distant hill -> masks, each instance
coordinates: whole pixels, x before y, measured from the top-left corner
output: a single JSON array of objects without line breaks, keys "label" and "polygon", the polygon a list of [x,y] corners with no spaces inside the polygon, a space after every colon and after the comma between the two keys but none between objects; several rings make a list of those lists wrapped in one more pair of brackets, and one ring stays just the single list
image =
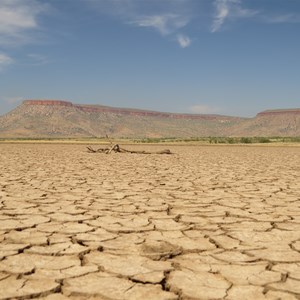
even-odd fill
[{"label": "distant hill", "polygon": [[300,136],[300,109],[276,110],[270,110],[259,113],[255,118],[243,118],[219,115],[191,114],[182,114],[159,112],[154,111],[112,107],[99,105],[80,105],[65,101],[53,100],[25,100],[20,106],[0,117],[0,138],[17,137],[39,138],[88,137],[103,137],[107,135],[114,137],[143,138],[148,137],[186,137],[219,136]]}]

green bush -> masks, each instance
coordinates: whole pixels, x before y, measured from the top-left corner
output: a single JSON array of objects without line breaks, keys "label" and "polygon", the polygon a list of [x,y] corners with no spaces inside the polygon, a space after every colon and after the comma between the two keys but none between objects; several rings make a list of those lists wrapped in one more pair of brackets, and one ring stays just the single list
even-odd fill
[{"label": "green bush", "polygon": [[259,143],[270,143],[271,142],[270,139],[269,139],[265,137],[259,137],[258,140]]},{"label": "green bush", "polygon": [[251,138],[246,137],[242,137],[240,140],[240,143],[248,144],[252,143],[252,142]]}]

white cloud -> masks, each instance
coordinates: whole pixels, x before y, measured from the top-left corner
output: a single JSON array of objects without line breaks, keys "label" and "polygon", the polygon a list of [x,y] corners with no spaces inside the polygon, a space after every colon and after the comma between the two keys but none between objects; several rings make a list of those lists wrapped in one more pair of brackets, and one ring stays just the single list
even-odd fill
[{"label": "white cloud", "polygon": [[11,57],[3,53],[0,53],[0,71],[5,67],[13,63],[14,61]]},{"label": "white cloud", "polygon": [[218,113],[220,112],[220,108],[216,106],[214,106],[203,104],[199,104],[191,106],[188,109],[189,112],[199,114],[213,114]]},{"label": "white cloud", "polygon": [[188,24],[189,20],[185,17],[180,15],[172,14],[160,14],[162,15],[157,15],[147,16],[137,17],[136,20],[131,22],[131,23],[141,27],[152,27],[157,30],[163,35],[167,35],[179,29],[184,27]]},{"label": "white cloud", "polygon": [[241,4],[242,4],[241,0],[215,0],[214,4],[216,9],[214,20],[211,29],[212,32],[216,32],[219,31],[227,19],[232,19],[230,20],[241,18],[248,18],[253,16],[257,14],[259,12],[251,9],[247,9],[243,8]]},{"label": "white cloud", "polygon": [[[116,17],[125,23],[139,27],[150,28],[155,30],[165,37],[170,36],[176,36],[179,30],[187,26],[190,22],[194,13],[191,8],[190,3],[194,0],[153,0],[149,1],[133,0],[82,0],[90,3],[94,9],[102,13]],[[170,39],[174,41],[174,38]],[[175,40],[179,42],[178,39]]]},{"label": "white cloud", "polygon": [[180,34],[178,35],[177,36],[177,42],[179,43],[180,47],[185,48],[190,46],[192,41],[191,40],[189,37],[181,34]]},{"label": "white cloud", "polygon": [[42,3],[36,0],[0,0],[0,45],[7,44],[18,44],[26,42],[30,38],[26,34],[27,31],[33,30],[38,28],[38,23],[37,19],[39,15],[47,10],[48,5]]},{"label": "white cloud", "polygon": [[215,2],[216,8],[216,13],[212,27],[212,32],[215,32],[220,29],[225,20],[228,16],[229,12],[229,8],[228,1],[224,0],[218,0]]}]

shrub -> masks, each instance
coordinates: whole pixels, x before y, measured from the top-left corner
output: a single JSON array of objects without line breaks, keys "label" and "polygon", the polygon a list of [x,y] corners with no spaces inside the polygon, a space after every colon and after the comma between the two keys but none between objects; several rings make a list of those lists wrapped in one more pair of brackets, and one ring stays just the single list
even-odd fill
[{"label": "shrub", "polygon": [[259,137],[258,140],[259,143],[270,143],[271,142],[270,139],[269,139],[265,137]]},{"label": "shrub", "polygon": [[246,137],[242,137],[240,140],[241,143],[249,144],[253,142],[252,141],[250,138]]}]

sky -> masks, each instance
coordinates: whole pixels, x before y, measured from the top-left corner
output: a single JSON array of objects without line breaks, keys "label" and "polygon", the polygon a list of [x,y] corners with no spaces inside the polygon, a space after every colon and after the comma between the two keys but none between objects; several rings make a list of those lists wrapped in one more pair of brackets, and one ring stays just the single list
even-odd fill
[{"label": "sky", "polygon": [[300,108],[300,0],[0,0],[0,115],[5,114],[26,99],[60,99],[82,104],[96,104],[181,113],[198,113],[253,117],[259,112],[267,109],[290,108]]}]

